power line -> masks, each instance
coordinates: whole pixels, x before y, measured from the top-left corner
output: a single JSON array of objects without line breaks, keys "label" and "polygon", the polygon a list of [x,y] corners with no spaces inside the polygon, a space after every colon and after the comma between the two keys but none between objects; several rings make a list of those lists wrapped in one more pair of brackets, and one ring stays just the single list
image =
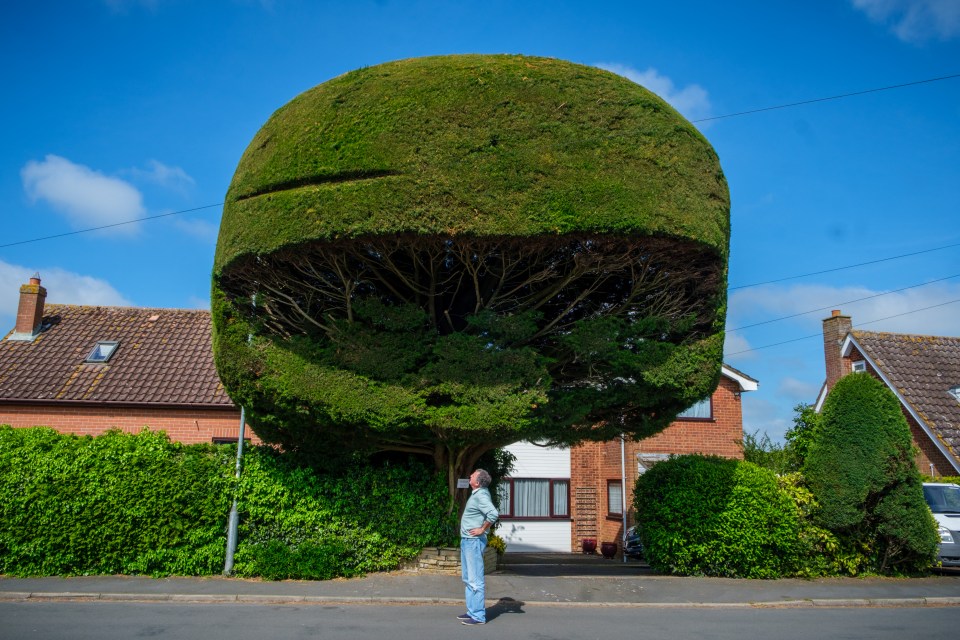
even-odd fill
[{"label": "power line", "polygon": [[717,116],[709,117],[690,121],[696,123],[728,118],[804,105],[840,99],[855,96],[885,91],[923,84],[958,78],[960,74],[954,74],[945,76],[877,88],[870,89],[827,97],[812,99],[791,103],[761,108]]},{"label": "power line", "polygon": [[[18,241],[0,245],[0,249],[53,239],[75,235],[146,221],[222,206],[226,203],[217,203],[188,209],[151,216],[90,228]],[[732,291],[775,283],[854,268],[943,250],[960,246],[960,242],[940,247],[859,263],[765,281],[743,285],[728,287],[728,291]],[[821,309],[815,309],[805,313],[811,313]],[[788,316],[783,319],[795,316]]]},{"label": "power line", "polygon": [[956,247],[960,246],[960,242],[949,245],[895,256],[849,265],[808,273],[780,278],[751,284],[728,287],[728,291],[754,287],[817,275],[849,269],[904,258]]},{"label": "power line", "polygon": [[[857,324],[856,327],[859,327],[903,316],[960,302],[960,298],[949,301],[897,314]],[[821,337],[823,333],[818,333],[757,347],[753,347],[741,351],[724,354],[725,359],[727,357],[774,347],[795,342],[814,338]]]},{"label": "power line", "polygon": [[960,273],[954,275],[945,277],[923,283],[912,285],[898,289],[872,295],[852,300],[832,304],[822,307],[760,322],[731,329],[728,329],[724,332],[729,333],[776,322],[829,309],[837,308],[841,306],[851,304],[900,292],[955,278],[960,277]]},{"label": "power line", "polygon": [[220,203],[197,207],[190,209],[149,216],[80,230],[19,241],[0,245],[0,249],[57,238],[75,235],[111,228],[139,222],[151,220],[191,212],[222,206],[225,203]]}]

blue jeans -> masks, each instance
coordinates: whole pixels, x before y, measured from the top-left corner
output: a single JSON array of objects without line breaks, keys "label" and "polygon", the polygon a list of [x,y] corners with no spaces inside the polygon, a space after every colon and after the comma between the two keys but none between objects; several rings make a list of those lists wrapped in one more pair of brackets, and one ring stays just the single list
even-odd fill
[{"label": "blue jeans", "polygon": [[486,622],[485,601],[485,584],[483,555],[487,545],[487,539],[486,534],[476,538],[461,537],[461,559],[462,579],[465,585],[465,594],[467,613],[474,619],[482,622]]}]

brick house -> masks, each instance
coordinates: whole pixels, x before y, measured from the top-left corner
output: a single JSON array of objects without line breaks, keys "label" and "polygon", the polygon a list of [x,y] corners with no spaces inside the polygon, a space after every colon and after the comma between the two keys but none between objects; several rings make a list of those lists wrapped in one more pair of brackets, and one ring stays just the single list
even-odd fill
[{"label": "brick house", "polygon": [[[21,288],[15,328],[0,341],[0,423],[17,427],[48,426],[64,433],[96,435],[113,428],[136,433],[145,427],[166,432],[172,440],[188,443],[237,441],[241,414],[225,392],[213,365],[210,314],[206,310],[156,309],[45,304],[46,292],[37,275]],[[260,441],[249,429],[244,432],[247,440]]]},{"label": "brick house", "polygon": [[819,412],[827,395],[841,377],[856,372],[867,372],[882,381],[897,397],[909,425],[918,452],[916,460],[920,472],[934,476],[960,475],[960,337],[929,336],[853,330],[851,317],[835,309],[830,317],[823,320],[823,336],[826,378],[814,407]]},{"label": "brick house", "polygon": [[702,453],[742,459],[742,422],[741,393],[758,389],[757,381],[727,365],[723,365],[720,383],[711,397],[691,407],[661,433],[640,441],[588,443],[572,448],[548,448],[527,442],[516,443],[506,448],[517,456],[511,480],[503,485],[501,494],[502,520],[498,533],[508,542],[507,551],[567,552],[580,550],[583,538],[619,542],[623,536],[623,507],[627,506],[627,526],[634,524],[629,507],[636,478],[653,464],[673,454]]},{"label": "brick house", "polygon": [[[210,313],[202,310],[154,309],[45,304],[46,292],[37,275],[21,287],[16,327],[0,341],[0,423],[19,427],[48,426],[64,433],[96,435],[113,428],[136,433],[145,427],[166,432],[172,440],[188,443],[237,441],[241,413],[226,394],[213,364]],[[644,441],[623,443],[627,494],[621,500],[621,441],[585,444],[575,448],[550,449],[520,442],[508,447],[518,458],[511,484],[513,513],[506,513],[499,533],[507,538],[510,551],[536,550],[567,551],[579,549],[583,537],[617,541],[623,536],[618,504],[631,504],[634,479],[653,463],[669,455],[698,452],[738,458],[743,454],[738,444],[742,437],[741,392],[757,389],[757,381],[724,364],[720,384],[711,397],[691,408],[663,432]],[[523,517],[532,497],[541,516]],[[261,440],[247,427],[246,438],[257,444]]]}]

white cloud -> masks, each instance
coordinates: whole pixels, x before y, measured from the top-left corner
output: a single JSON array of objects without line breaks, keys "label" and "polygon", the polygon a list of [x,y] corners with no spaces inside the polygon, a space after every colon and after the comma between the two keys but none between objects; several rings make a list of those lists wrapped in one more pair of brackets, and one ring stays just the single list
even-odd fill
[{"label": "white cloud", "polygon": [[147,162],[147,169],[132,168],[129,172],[134,177],[180,193],[185,194],[188,188],[195,184],[195,180],[180,167],[166,165],[156,160],[152,159]]},{"label": "white cloud", "polygon": [[627,66],[615,63],[600,63],[595,66],[622,76],[644,87],[658,95],[691,121],[711,116],[711,107],[707,91],[697,84],[688,85],[679,90],[670,78],[662,75],[655,69],[651,67],[642,72]]},{"label": "white cloud", "polygon": [[751,350],[751,346],[747,340],[741,333],[735,332],[730,332],[725,335],[724,348],[724,359],[737,359],[739,360],[755,358],[757,353]]},{"label": "white cloud", "polygon": [[[79,274],[55,267],[39,268],[42,284],[48,291],[47,303],[116,306],[132,306],[132,304],[107,281],[90,276]],[[0,327],[0,333],[12,327],[17,310],[20,286],[28,282],[37,269],[11,264],[0,260],[0,317],[10,317],[10,327]]]},{"label": "white cloud", "polygon": [[[783,339],[795,338],[805,331],[812,333],[820,330],[822,320],[830,315],[831,309],[838,309],[851,317],[854,327],[869,331],[886,331],[900,333],[955,336],[960,334],[960,302],[943,304],[960,298],[960,284],[941,282],[884,295],[879,291],[863,287],[835,287],[823,285],[764,286],[735,291],[730,297],[730,328],[737,329],[754,322],[797,314],[804,314],[789,321],[768,325],[774,327],[783,327]],[[798,324],[803,327],[798,334]]]},{"label": "white cloud", "polygon": [[761,434],[766,433],[773,441],[782,441],[787,430],[793,426],[792,419],[782,416],[782,406],[759,398],[755,398],[748,394],[744,394],[742,407],[743,411],[743,428],[745,432],[750,433],[758,432]]},{"label": "white cloud", "polygon": [[889,25],[894,34],[903,41],[918,43],[932,39],[947,40],[960,35],[960,3],[955,0],[852,0],[853,6],[862,11],[874,22]]},{"label": "white cloud", "polygon": [[780,379],[777,390],[777,394],[790,400],[794,403],[803,402],[811,403],[817,395],[819,391],[819,386],[805,382],[793,377],[788,376]]},{"label": "white cloud", "polygon": [[[142,194],[127,182],[118,178],[110,177],[83,165],[76,164],[65,158],[50,154],[42,162],[30,161],[21,169],[21,177],[25,191],[32,202],[45,201],[55,210],[67,216],[75,228],[95,227],[125,222],[145,215]],[[139,226],[134,223],[112,228],[113,232],[134,233]]]},{"label": "white cloud", "polygon": [[203,298],[196,296],[190,296],[188,300],[188,304],[190,308],[198,309],[203,310],[209,310],[211,305],[209,297]]}]

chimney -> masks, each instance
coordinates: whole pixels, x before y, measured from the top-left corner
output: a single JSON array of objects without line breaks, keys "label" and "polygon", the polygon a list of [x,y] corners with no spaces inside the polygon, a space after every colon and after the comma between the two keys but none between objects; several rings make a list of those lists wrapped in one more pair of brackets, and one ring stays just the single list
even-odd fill
[{"label": "chimney", "polygon": [[826,373],[826,384],[828,393],[839,379],[850,372],[850,363],[841,356],[841,349],[845,338],[852,329],[852,322],[851,317],[842,315],[840,310],[832,310],[832,316],[823,320],[823,338]]},{"label": "chimney", "polygon": [[39,332],[43,316],[46,293],[46,289],[40,285],[41,280],[37,272],[30,279],[29,283],[21,286],[19,304],[14,332],[9,339],[14,340],[33,340]]}]

